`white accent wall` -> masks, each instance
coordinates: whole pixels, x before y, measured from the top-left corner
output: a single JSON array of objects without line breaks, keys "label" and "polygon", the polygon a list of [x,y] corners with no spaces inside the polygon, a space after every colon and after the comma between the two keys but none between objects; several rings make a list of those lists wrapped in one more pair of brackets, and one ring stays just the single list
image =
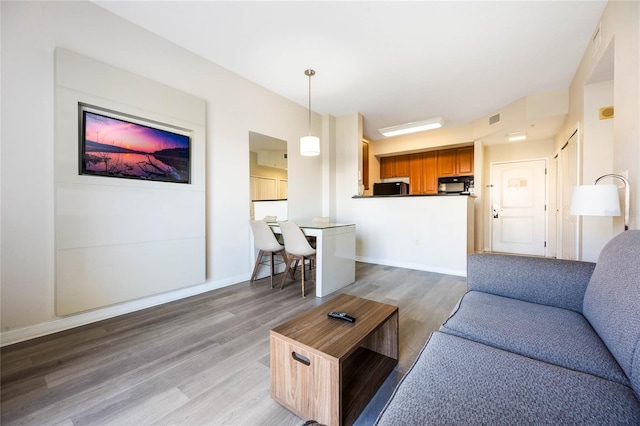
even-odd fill
[{"label": "white accent wall", "polygon": [[[253,131],[289,142],[289,215],[297,217],[315,217],[322,211],[322,158],[303,159],[299,154],[298,138],[308,133],[308,118],[306,106],[296,104],[277,95],[88,2],[76,2],[1,2],[2,107],[1,208],[2,249],[1,270],[1,317],[2,344],[7,344],[188,296],[249,279],[252,266],[249,241],[249,132]],[[65,317],[58,317],[55,312],[56,238],[55,225],[56,209],[54,135],[56,130],[54,52],[58,47],[66,49],[203,100],[206,104],[205,165],[206,275],[203,283]],[[163,96],[155,99],[160,109],[174,105],[175,99]],[[312,132],[321,134],[321,116],[314,114]],[[123,101],[123,107],[135,109],[136,105]],[[306,84],[301,70],[301,88]]]}]

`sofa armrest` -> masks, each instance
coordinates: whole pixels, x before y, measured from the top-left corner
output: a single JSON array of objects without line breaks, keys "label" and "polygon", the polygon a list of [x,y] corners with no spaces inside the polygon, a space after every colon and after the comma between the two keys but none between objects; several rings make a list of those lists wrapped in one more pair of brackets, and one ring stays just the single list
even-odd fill
[{"label": "sofa armrest", "polygon": [[536,303],[568,309],[581,313],[585,291],[595,267],[595,263],[534,257],[488,254],[471,254],[468,258],[467,285],[469,291],[478,291]]}]

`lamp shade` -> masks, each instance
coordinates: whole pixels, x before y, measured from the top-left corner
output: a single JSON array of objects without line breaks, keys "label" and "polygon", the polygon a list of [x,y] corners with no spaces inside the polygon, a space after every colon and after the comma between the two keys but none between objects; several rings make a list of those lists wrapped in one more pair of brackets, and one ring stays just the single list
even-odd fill
[{"label": "lamp shade", "polygon": [[618,185],[583,185],[574,187],[570,209],[570,215],[585,216],[620,216],[621,214]]},{"label": "lamp shade", "polygon": [[318,156],[320,153],[320,141],[318,137],[314,136],[305,136],[300,138],[300,154],[303,156]]}]

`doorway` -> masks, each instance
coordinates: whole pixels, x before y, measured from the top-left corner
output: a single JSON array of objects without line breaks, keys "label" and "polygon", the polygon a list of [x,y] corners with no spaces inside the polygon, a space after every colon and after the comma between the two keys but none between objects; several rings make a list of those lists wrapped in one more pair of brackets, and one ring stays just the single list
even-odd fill
[{"label": "doorway", "polygon": [[[249,132],[250,184],[250,198],[251,202],[250,219],[256,218],[255,206],[257,202],[269,201],[267,215],[276,216],[282,220],[286,220],[287,216],[288,180],[287,142],[282,140],[254,132]],[[258,219],[262,219],[264,212],[260,211]],[[268,206],[265,202],[260,206]]]},{"label": "doorway", "polygon": [[547,167],[545,159],[498,163],[491,163],[491,186],[492,190],[491,209],[491,252],[544,256],[546,252],[547,215],[546,210],[547,183],[546,174]]}]

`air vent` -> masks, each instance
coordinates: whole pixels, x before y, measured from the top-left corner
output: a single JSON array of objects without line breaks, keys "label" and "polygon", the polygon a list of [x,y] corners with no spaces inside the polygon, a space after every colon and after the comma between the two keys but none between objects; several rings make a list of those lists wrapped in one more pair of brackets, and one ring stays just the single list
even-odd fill
[{"label": "air vent", "polygon": [[501,117],[500,113],[498,113],[489,117],[489,125],[493,125],[501,122]]}]

